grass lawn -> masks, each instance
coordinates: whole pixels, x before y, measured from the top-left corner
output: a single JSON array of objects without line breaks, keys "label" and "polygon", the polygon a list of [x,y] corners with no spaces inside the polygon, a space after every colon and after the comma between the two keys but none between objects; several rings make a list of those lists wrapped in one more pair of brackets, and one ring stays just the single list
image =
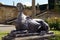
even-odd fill
[{"label": "grass lawn", "polygon": [[[54,30],[53,31],[55,35],[55,38],[53,39],[53,38],[49,40],[52,40],[60,40],[60,31]],[[0,32],[0,39],[1,40],[1,37],[5,36],[5,34],[6,36],[8,32]]]},{"label": "grass lawn", "polygon": [[55,35],[55,38],[54,39],[52,38],[51,40],[60,40],[60,31],[54,30],[53,31]]},{"label": "grass lawn", "polygon": [[0,32],[0,40],[1,40],[1,38],[5,36],[5,34],[6,36],[8,32]]}]

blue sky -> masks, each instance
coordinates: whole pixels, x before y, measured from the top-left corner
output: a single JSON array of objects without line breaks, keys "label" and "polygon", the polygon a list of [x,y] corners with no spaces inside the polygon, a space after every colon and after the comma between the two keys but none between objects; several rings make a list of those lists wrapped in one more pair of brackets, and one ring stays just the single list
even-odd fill
[{"label": "blue sky", "polygon": [[[8,5],[13,5],[13,1],[14,1],[15,6],[18,2],[20,2],[25,5],[30,6],[31,6],[32,0],[4,0],[0,0],[1,3]],[[45,4],[49,3],[48,2],[48,0],[35,0],[36,4],[39,3],[40,5]]]}]

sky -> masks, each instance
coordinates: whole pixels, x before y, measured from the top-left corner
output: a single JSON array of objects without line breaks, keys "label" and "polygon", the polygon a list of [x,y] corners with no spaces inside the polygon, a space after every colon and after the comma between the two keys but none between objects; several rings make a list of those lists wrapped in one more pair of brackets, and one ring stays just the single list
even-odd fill
[{"label": "sky", "polygon": [[[0,0],[0,3],[7,5],[13,5],[13,1],[14,2],[15,7],[18,2],[19,2],[23,4],[24,5],[31,6],[32,4],[32,0]],[[40,5],[44,4],[48,4],[48,0],[35,0],[35,6],[38,2]]]}]

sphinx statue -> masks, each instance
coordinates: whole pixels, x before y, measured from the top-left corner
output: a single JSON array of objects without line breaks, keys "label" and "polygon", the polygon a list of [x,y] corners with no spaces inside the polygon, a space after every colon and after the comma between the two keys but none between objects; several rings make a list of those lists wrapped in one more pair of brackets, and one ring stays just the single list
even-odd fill
[{"label": "sphinx statue", "polygon": [[[29,17],[27,16],[23,13],[23,9],[24,9],[22,4],[20,3],[18,3],[17,6],[18,12],[18,16],[16,20],[16,30],[22,31],[23,30],[27,30],[31,32],[32,30],[32,32],[36,32],[37,30],[37,29],[40,25],[40,23],[36,22],[38,21],[33,20]],[[32,28],[32,29],[31,30],[31,28]],[[38,27],[37,27],[37,26],[38,26]]]},{"label": "sphinx statue", "polygon": [[48,32],[49,30],[49,26],[44,20],[40,19],[31,19],[31,17],[27,16],[23,13],[24,8],[22,4],[20,3],[18,3],[17,6],[18,12],[18,16],[16,20],[16,30],[22,31],[23,30],[27,30],[29,32],[39,32],[44,31]]}]

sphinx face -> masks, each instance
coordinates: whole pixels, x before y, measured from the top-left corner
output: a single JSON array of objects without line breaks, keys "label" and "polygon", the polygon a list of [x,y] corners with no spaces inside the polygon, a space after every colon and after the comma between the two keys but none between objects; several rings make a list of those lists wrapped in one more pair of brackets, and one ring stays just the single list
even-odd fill
[{"label": "sphinx face", "polygon": [[17,6],[18,11],[21,12],[22,12],[24,7],[23,6],[21,3],[18,3]]}]

